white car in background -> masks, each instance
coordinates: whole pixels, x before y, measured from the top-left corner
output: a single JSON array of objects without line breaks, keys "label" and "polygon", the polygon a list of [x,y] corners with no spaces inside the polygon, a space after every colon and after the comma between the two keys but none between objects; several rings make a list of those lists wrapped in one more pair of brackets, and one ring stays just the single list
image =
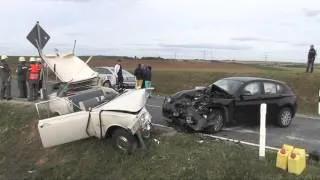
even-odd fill
[{"label": "white car in background", "polygon": [[[93,68],[98,74],[99,80],[99,84],[103,86],[109,87],[113,88],[116,84],[116,79],[114,67],[111,67],[105,66],[103,67],[97,67]],[[126,70],[124,69],[122,69],[123,77],[123,83],[125,88],[135,88],[136,84],[136,80],[135,76]]]}]

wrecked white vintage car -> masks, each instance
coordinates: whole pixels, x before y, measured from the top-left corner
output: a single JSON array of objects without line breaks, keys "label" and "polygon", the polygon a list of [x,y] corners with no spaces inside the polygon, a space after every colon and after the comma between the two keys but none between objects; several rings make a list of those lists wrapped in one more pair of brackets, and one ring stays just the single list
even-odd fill
[{"label": "wrecked white vintage car", "polygon": [[[43,86],[41,91],[44,101],[35,104],[40,118],[38,125],[38,129],[43,146],[46,148],[71,142],[91,137],[96,137],[101,139],[112,137],[114,146],[124,152],[131,153],[139,146],[145,147],[143,139],[150,137],[151,123],[151,114],[144,108],[148,97],[145,90],[130,90],[120,94],[116,91],[110,88],[98,86],[98,73],[91,69],[87,64],[91,60],[92,56],[85,62],[75,55],[74,51],[66,54],[60,53],[56,49],[56,53],[44,55],[42,50],[50,38],[50,37],[41,27],[38,22],[28,35],[27,38],[37,49],[44,65],[42,70]],[[57,91],[47,95],[48,68],[54,73],[59,81],[60,86]],[[42,115],[46,115],[45,119]]]},{"label": "wrecked white vintage car", "polygon": [[[145,90],[141,89],[140,90],[130,91],[120,95],[109,101],[99,101],[102,103],[94,107],[86,106],[85,100],[78,103],[84,103],[84,109],[80,108],[81,110],[66,114],[39,120],[38,128],[42,143],[45,148],[54,146],[87,138],[93,136],[102,139],[112,137],[113,142],[115,147],[125,152],[131,153],[139,146],[145,147],[143,139],[149,138],[151,127],[151,114],[146,110],[145,105],[147,98]],[[39,115],[41,110],[38,106],[44,102],[41,102],[36,104]]]},{"label": "wrecked white vintage car", "polygon": [[145,147],[143,139],[150,137],[151,123],[151,116],[145,107],[147,99],[147,93],[145,89],[127,91],[121,94],[110,88],[95,85],[95,79],[97,75],[86,63],[72,53],[64,55],[60,54],[56,55],[44,56],[42,58],[46,65],[56,74],[60,81],[60,88],[48,96],[49,100],[36,103],[37,111],[41,118],[45,112],[49,112],[49,117],[44,119],[39,120],[38,128],[42,143],[45,148],[87,138],[92,136],[103,139],[111,136],[115,147],[123,151],[130,153],[134,151],[139,145]]}]

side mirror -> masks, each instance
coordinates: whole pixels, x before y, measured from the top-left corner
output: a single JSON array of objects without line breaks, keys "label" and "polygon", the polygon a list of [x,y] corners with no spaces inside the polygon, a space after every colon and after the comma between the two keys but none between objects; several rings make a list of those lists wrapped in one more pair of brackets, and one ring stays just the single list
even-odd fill
[{"label": "side mirror", "polygon": [[242,98],[244,96],[251,96],[251,92],[249,91],[243,91],[241,94]]}]

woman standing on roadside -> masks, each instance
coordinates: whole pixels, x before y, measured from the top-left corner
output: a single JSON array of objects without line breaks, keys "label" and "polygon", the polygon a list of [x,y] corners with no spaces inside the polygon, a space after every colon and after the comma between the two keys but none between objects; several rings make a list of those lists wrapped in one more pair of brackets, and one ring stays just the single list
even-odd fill
[{"label": "woman standing on roadside", "polygon": [[[145,70],[145,88],[151,88],[152,80],[151,82],[152,76],[152,70],[151,66],[147,66]],[[149,89],[147,90],[149,93],[149,97],[151,97],[151,91],[153,90]]]}]

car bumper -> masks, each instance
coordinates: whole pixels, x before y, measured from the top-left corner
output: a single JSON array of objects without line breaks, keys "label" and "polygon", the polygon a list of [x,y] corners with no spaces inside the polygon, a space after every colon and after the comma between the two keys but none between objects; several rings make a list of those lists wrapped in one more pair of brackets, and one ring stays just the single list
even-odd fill
[{"label": "car bumper", "polygon": [[184,116],[186,116],[176,108],[175,107],[174,103],[170,102],[168,102],[168,98],[166,97],[163,103],[162,108],[162,114],[164,118],[164,120],[170,123],[173,122],[177,122],[180,124],[186,123],[185,122]]}]

